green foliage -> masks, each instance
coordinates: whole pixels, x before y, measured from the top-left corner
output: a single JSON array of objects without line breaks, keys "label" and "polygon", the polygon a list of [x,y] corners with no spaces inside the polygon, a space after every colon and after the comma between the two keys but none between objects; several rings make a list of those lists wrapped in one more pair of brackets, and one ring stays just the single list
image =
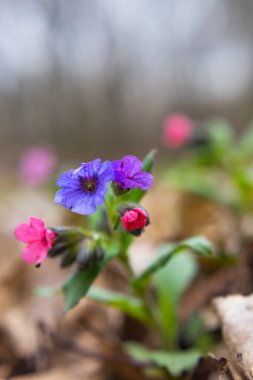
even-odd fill
[{"label": "green foliage", "polygon": [[212,168],[208,170],[204,167],[200,166],[194,167],[195,164],[188,162],[173,167],[166,172],[166,181],[171,186],[196,195],[221,203],[229,205],[229,206],[233,204],[233,198],[231,194],[227,194],[226,187],[222,188],[218,193],[217,188],[216,177]]},{"label": "green foliage", "polygon": [[[179,323],[177,315],[177,309],[181,296],[196,274],[198,269],[196,256],[211,256],[212,248],[210,243],[204,236],[196,236],[177,243],[163,245],[143,272],[136,276],[129,261],[128,252],[129,247],[133,241],[134,237],[123,229],[120,217],[120,207],[125,207],[129,203],[139,203],[146,192],[139,189],[133,189],[128,192],[117,188],[112,181],[112,186],[108,191],[103,205],[92,215],[88,219],[93,231],[76,228],[64,230],[58,229],[57,247],[51,252],[51,256],[59,256],[62,264],[67,265],[72,263],[79,268],[73,271],[61,287],[49,288],[37,288],[35,292],[41,296],[52,295],[62,293],[64,297],[64,311],[66,312],[76,306],[84,296],[108,306],[115,307],[148,327],[160,346],[160,350],[154,351],[134,343],[129,343],[125,345],[126,352],[136,360],[153,363],[156,371],[168,373],[172,376],[179,376],[183,371],[192,369],[200,357],[200,352],[196,350],[177,351],[179,334]],[[222,165],[222,169],[226,168],[229,161],[226,151],[233,145],[233,136],[230,132],[228,125],[222,121],[213,122],[209,135],[209,143],[199,148],[196,154],[191,156],[189,160],[177,165],[167,174],[170,180],[174,180],[180,187],[210,198],[215,197],[223,202],[229,203],[230,199],[224,191],[217,192],[216,173],[216,165]],[[125,268],[132,294],[123,294],[117,291],[97,287],[92,284],[112,259],[117,259]],[[194,320],[187,323],[187,331],[182,331],[188,339],[193,342],[194,347],[206,348],[210,346],[210,336],[203,331],[203,326]],[[250,176],[239,170],[240,166],[237,161],[238,157],[231,156],[238,165],[230,173],[238,187],[249,198],[252,184],[249,180]],[[155,152],[151,151],[143,160],[142,171],[152,172]],[[149,294],[151,280],[154,286],[153,298]],[[63,241],[59,240],[61,232]],[[173,351],[164,351],[168,349]]]},{"label": "green foliage", "polygon": [[178,324],[177,309],[179,301],[183,293],[196,274],[198,269],[196,260],[194,256],[188,252],[184,252],[176,257],[165,265],[162,269],[155,273],[154,277],[154,281],[157,298],[159,316],[164,336],[170,346],[175,345],[176,340],[178,337]]},{"label": "green foliage", "polygon": [[128,342],[130,343],[125,344],[125,349],[128,354],[137,360],[150,361],[154,363],[154,367],[156,366],[168,372],[174,376],[179,376],[183,371],[190,370],[196,365],[201,355],[199,351],[195,350],[177,351],[173,351],[169,352],[165,351],[153,351],[149,350],[143,346],[132,342]]},{"label": "green foliage", "polygon": [[81,271],[77,270],[73,272],[63,285],[63,292],[65,301],[64,304],[64,311],[66,312],[75,306],[79,303],[80,299],[86,295],[90,287],[99,274],[112,259],[116,257],[119,253],[119,246],[117,242],[115,242],[112,244],[104,247],[105,254],[104,259],[100,262],[95,262],[85,271]]},{"label": "green foliage", "polygon": [[165,175],[165,179],[171,185],[177,188],[209,199],[215,202],[221,203],[235,212],[240,214],[253,211],[253,171],[252,167],[253,159],[253,127],[251,124],[241,137],[235,138],[233,131],[233,127],[226,121],[222,119],[216,119],[207,124],[205,132],[206,143],[204,146],[188,151],[188,155],[168,169]]},{"label": "green foliage", "polygon": [[142,301],[138,298],[109,290],[97,287],[91,287],[87,294],[89,298],[107,305],[112,306],[120,310],[128,315],[141,321],[147,322],[149,321],[149,317],[145,307]]},{"label": "green foliage", "polygon": [[156,272],[166,265],[172,257],[178,254],[183,252],[187,249],[190,249],[199,256],[209,256],[212,254],[212,250],[210,242],[206,238],[202,236],[198,236],[183,241],[177,244],[172,244],[164,245],[158,253],[155,258],[151,263],[138,277],[134,279],[133,284],[134,287],[142,287],[146,285],[150,277]]},{"label": "green foliage", "polygon": [[201,316],[197,314],[195,314],[188,320],[184,326],[183,332],[184,336],[184,340],[189,344],[193,346],[199,350],[204,354],[206,354],[211,351],[212,348],[214,344],[217,339],[211,332],[207,332],[206,329],[204,322]]},{"label": "green foliage", "polygon": [[226,120],[222,119],[215,119],[209,124],[208,134],[210,141],[210,143],[213,148],[213,150],[220,150],[221,152],[225,151],[230,147],[232,146],[234,137],[233,132],[231,126]]},{"label": "green foliage", "polygon": [[252,160],[253,154],[253,125],[250,125],[248,129],[246,131],[242,136],[241,140],[238,145],[238,149],[241,153],[244,158],[251,158]]}]

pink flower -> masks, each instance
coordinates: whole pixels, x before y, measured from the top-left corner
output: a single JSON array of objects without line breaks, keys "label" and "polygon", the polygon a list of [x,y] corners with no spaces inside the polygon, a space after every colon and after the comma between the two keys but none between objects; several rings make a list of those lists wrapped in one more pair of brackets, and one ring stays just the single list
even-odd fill
[{"label": "pink flower", "polygon": [[130,210],[126,210],[121,218],[121,220],[125,230],[129,231],[138,230],[142,229],[147,225],[148,219],[147,213],[141,208],[135,208]]},{"label": "pink flower", "polygon": [[57,235],[51,230],[45,227],[45,224],[43,220],[35,217],[29,217],[29,224],[22,223],[17,226],[15,230],[15,236],[17,240],[27,243],[27,246],[23,249],[22,253],[22,257],[24,261],[28,264],[32,264],[39,265],[47,258],[48,251],[52,246]]},{"label": "pink flower", "polygon": [[24,152],[21,158],[19,171],[22,178],[24,182],[30,185],[35,186],[39,186],[46,182],[51,174],[55,166],[56,162],[56,157],[52,149],[44,146],[33,146]]},{"label": "pink flower", "polygon": [[179,114],[173,114],[166,118],[164,123],[163,134],[163,140],[165,144],[171,148],[178,148],[184,145],[191,137],[193,133],[193,125],[191,120],[186,115],[177,113]]}]

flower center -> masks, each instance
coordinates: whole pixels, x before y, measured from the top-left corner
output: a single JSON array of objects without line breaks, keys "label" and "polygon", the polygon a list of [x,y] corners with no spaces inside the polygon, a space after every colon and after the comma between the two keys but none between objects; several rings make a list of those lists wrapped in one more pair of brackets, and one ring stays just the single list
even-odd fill
[{"label": "flower center", "polygon": [[96,181],[93,179],[87,179],[85,180],[83,185],[84,189],[85,190],[91,193],[95,191],[96,187]]}]

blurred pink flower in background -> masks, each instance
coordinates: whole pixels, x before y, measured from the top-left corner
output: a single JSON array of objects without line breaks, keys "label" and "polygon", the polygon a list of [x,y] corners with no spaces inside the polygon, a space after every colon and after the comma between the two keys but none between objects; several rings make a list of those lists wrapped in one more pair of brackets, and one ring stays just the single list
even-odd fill
[{"label": "blurred pink flower in background", "polygon": [[178,148],[186,144],[188,140],[192,137],[194,128],[191,120],[188,116],[179,113],[175,113],[166,118],[164,122],[163,131],[163,142],[171,148]]},{"label": "blurred pink flower in background", "polygon": [[55,167],[56,163],[56,156],[52,148],[45,146],[39,145],[37,146],[33,146],[24,151],[21,157],[20,162],[19,172],[23,181],[27,184],[34,186],[39,186],[47,182]]}]

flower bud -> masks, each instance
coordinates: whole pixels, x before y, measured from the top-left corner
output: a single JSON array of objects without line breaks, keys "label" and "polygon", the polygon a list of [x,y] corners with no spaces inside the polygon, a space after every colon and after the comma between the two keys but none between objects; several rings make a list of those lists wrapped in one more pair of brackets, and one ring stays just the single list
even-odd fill
[{"label": "flower bud", "polygon": [[92,260],[92,256],[91,256],[89,251],[88,251],[86,243],[84,243],[79,250],[79,251],[76,258],[77,265],[79,270],[82,271],[86,270],[89,266]]},{"label": "flower bud", "polygon": [[104,252],[101,246],[96,243],[98,242],[95,242],[91,240],[92,241],[85,241],[80,248],[76,258],[77,265],[79,270],[82,271],[86,270],[92,263],[103,260],[104,256]]},{"label": "flower bud", "polygon": [[136,236],[140,236],[144,229],[144,227],[150,224],[149,215],[147,211],[142,207],[136,204],[124,204],[119,210],[122,224],[125,230],[126,231]]},{"label": "flower bud", "polygon": [[[52,258],[63,254],[67,251],[74,250],[76,245],[78,245],[84,238],[82,234],[77,230],[73,228],[63,227],[54,227],[52,229],[56,235],[57,236],[52,247],[51,248],[48,253],[48,256]],[[68,254],[65,255],[68,256]]]},{"label": "flower bud", "polygon": [[65,250],[62,256],[61,255],[60,263],[60,267],[63,268],[64,268],[71,265],[75,261],[76,257],[76,255],[74,251],[70,249],[69,250]]},{"label": "flower bud", "polygon": [[94,252],[94,256],[95,254],[96,261],[102,261],[104,257],[104,251],[102,247],[100,246],[96,246]]}]

